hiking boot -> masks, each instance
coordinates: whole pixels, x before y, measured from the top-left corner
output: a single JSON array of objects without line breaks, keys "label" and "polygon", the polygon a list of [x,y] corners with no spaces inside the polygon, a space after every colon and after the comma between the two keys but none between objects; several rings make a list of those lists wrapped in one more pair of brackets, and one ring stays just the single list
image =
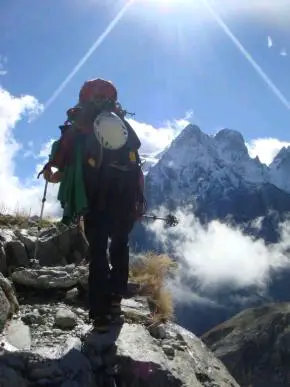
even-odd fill
[{"label": "hiking boot", "polygon": [[94,317],[92,320],[93,320],[93,330],[98,333],[105,333],[109,332],[110,328],[111,321],[110,317],[105,315],[103,316]]}]

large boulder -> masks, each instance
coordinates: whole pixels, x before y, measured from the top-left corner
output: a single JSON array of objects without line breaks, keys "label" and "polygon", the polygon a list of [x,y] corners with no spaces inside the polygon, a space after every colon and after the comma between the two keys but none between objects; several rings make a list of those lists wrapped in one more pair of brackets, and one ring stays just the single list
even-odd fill
[{"label": "large boulder", "polygon": [[[40,232],[37,249],[37,254],[36,258],[42,266],[64,265],[68,263],[80,263],[82,259],[87,256],[87,243],[85,238],[79,227],[76,226],[68,227],[63,224],[57,224],[45,229]],[[15,233],[21,243],[22,242],[25,246],[31,260],[34,258],[36,241],[37,241],[37,228],[35,227],[30,229],[24,229],[16,230]]]},{"label": "large boulder", "polygon": [[10,282],[0,273],[0,332],[2,332],[4,328],[6,323],[13,315],[13,314],[17,312],[19,308],[19,305],[12,286]]},{"label": "large boulder", "polygon": [[[152,337],[146,327],[140,324],[124,324],[121,330],[116,328],[107,335],[89,334],[86,341],[85,350],[93,364],[102,364],[98,358],[102,352],[107,354],[107,364],[117,365],[118,373],[117,378],[126,386],[175,387],[200,387],[204,386],[213,387],[235,387],[239,386],[224,366],[207,348],[199,339],[189,332],[174,324],[168,325],[165,329],[165,338],[159,340]],[[108,349],[113,342],[114,344],[111,348],[110,356],[108,358]]]},{"label": "large boulder", "polygon": [[82,277],[86,274],[87,270],[86,266],[75,266],[74,264],[70,264],[72,265],[49,267],[29,268],[18,269],[12,273],[12,279],[14,283],[18,285],[22,285],[33,288],[38,289],[67,289],[72,288],[78,284]]},{"label": "large boulder", "polygon": [[92,387],[98,385],[111,385],[165,387],[235,387],[239,386],[224,366],[206,347],[201,341],[192,334],[175,325],[171,325],[166,328],[166,339],[158,340],[152,337],[146,328],[140,324],[130,324],[126,323],[121,327],[115,327],[107,334],[99,334],[89,331],[82,338],[72,337],[68,338],[65,344],[61,344],[45,358],[45,350],[38,349],[38,353],[5,350],[1,357],[0,368],[0,385],[8,386],[1,378],[1,366],[10,368],[14,378],[23,376],[26,385],[57,385],[63,387]]},{"label": "large boulder", "polygon": [[212,350],[217,357],[226,365],[229,370],[242,386],[261,387],[280,387],[290,385],[289,363],[290,361],[290,303],[277,303],[249,309],[242,312],[203,335],[202,339]]},{"label": "large boulder", "polygon": [[25,245],[19,240],[17,238],[13,230],[9,229],[0,229],[0,272],[4,274],[11,273],[15,268],[20,267],[25,267],[29,266],[29,257],[26,250]]},{"label": "large boulder", "polygon": [[13,230],[8,228],[0,229],[0,272],[5,275],[13,273],[17,268],[29,268],[31,264],[36,262],[43,266],[47,266],[51,267],[59,265],[63,266],[71,263],[80,264],[83,259],[87,257],[88,249],[88,245],[85,237],[80,228],[76,226],[68,227],[62,224],[52,225],[40,232],[39,237],[36,258],[35,251],[38,231],[36,226],[29,229],[14,228]]}]

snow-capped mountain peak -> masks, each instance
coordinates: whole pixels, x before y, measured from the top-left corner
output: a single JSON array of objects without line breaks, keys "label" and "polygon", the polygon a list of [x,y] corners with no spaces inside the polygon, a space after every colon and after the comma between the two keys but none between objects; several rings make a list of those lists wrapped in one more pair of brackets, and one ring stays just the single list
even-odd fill
[{"label": "snow-capped mountain peak", "polygon": [[272,162],[269,167],[270,173],[270,181],[278,187],[286,191],[290,192],[290,147],[283,147],[278,153]]},{"label": "snow-capped mountain peak", "polygon": [[200,144],[206,145],[207,144],[209,140],[209,136],[201,131],[201,129],[197,126],[192,124],[188,124],[185,128],[176,138],[173,142],[171,146],[176,147],[182,146],[185,143],[189,143],[193,146],[195,147],[199,145]]},{"label": "snow-capped mountain peak", "polygon": [[204,198],[208,192],[215,192],[215,195],[225,195],[232,190],[268,183],[275,184],[278,188],[290,192],[290,182],[286,183],[286,173],[290,172],[290,149],[281,150],[270,167],[260,162],[259,158],[250,158],[243,136],[239,132],[229,129],[223,129],[213,136],[204,133],[198,126],[191,124],[185,128],[162,155],[158,162],[150,168],[146,181],[152,199],[155,204],[161,203],[167,196],[169,204],[177,198],[180,203],[192,202],[196,197]]},{"label": "snow-capped mountain peak", "polygon": [[220,130],[215,136],[214,139],[217,144],[222,152],[229,152],[232,154],[239,154],[239,156],[242,156],[246,158],[249,157],[248,152],[243,136],[237,131],[229,129],[222,129],[224,130]]},{"label": "snow-capped mountain peak", "polygon": [[282,147],[280,151],[278,153],[273,160],[271,164],[272,166],[281,167],[287,163],[289,168],[290,164],[290,147]]}]

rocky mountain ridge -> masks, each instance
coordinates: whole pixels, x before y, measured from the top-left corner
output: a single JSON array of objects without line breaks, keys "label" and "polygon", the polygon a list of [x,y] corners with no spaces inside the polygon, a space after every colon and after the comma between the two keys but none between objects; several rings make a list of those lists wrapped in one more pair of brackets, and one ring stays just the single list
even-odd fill
[{"label": "rocky mountain ridge", "polygon": [[[213,136],[203,133],[196,125],[188,125],[162,154],[158,162],[148,170],[145,181],[145,192],[149,211],[155,211],[164,206],[169,211],[191,207],[194,214],[204,224],[216,219],[224,221],[230,221],[241,226],[247,233],[262,238],[268,242],[276,242],[279,238],[278,224],[287,218],[290,211],[290,185],[288,177],[290,170],[290,148],[282,148],[269,166],[261,163],[258,157],[251,159],[243,136],[239,132],[228,129],[223,129]],[[133,234],[134,244],[141,249],[159,249],[150,233],[142,231],[142,226],[137,226],[138,230]],[[258,218],[262,218],[260,228],[251,227],[251,223]]]},{"label": "rocky mountain ridge", "polygon": [[150,168],[152,179],[166,175],[170,169],[172,174],[179,174],[180,179],[189,177],[190,172],[195,174],[197,178],[195,181],[192,177],[192,182],[196,182],[196,185],[190,187],[191,191],[196,193],[202,195],[202,188],[207,189],[200,184],[204,176],[198,176],[200,171],[195,171],[195,167],[202,166],[202,170],[208,173],[211,179],[216,179],[225,184],[229,183],[238,189],[241,180],[250,183],[258,184],[269,183],[286,192],[290,192],[290,185],[285,177],[288,177],[290,165],[290,148],[283,147],[278,153],[269,166],[260,162],[259,157],[251,158],[244,139],[240,132],[230,129],[222,129],[214,135],[205,134],[197,125],[189,124],[175,139],[167,149],[159,155],[158,163]]},{"label": "rocky mountain ridge", "polygon": [[229,320],[214,328],[202,336],[203,341],[214,351],[215,355],[223,361],[234,376],[242,386],[265,387],[282,387],[290,385],[289,362],[290,357],[289,344],[290,303],[272,303],[261,307],[248,309],[238,314]]}]

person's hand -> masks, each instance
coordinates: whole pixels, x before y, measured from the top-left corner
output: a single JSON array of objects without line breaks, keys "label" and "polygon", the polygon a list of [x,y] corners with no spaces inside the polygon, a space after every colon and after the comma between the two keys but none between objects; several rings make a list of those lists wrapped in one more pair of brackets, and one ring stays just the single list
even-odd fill
[{"label": "person's hand", "polygon": [[51,177],[51,183],[57,184],[58,183],[62,180],[63,174],[62,172],[58,171],[54,173],[53,173]]},{"label": "person's hand", "polygon": [[62,172],[58,171],[54,173],[53,172],[49,170],[45,170],[43,173],[44,179],[50,183],[56,184],[60,182],[62,180],[63,174]]},{"label": "person's hand", "polygon": [[52,172],[51,170],[45,169],[43,172],[43,176],[46,181],[51,182]]}]

